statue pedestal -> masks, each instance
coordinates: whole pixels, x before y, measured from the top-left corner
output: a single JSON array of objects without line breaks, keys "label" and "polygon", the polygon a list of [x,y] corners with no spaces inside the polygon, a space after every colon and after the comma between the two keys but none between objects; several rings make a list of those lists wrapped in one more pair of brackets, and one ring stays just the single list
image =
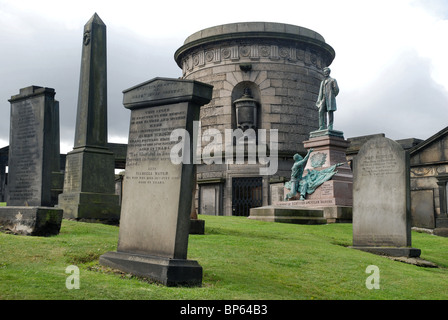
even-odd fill
[{"label": "statue pedestal", "polygon": [[[300,200],[300,193],[287,201],[281,201],[273,203],[277,210],[277,215],[283,214],[279,208],[284,208],[285,212],[290,212],[292,208],[296,209],[295,214],[300,216],[310,209],[322,210],[322,217],[326,219],[327,223],[348,222],[352,222],[352,212],[353,198],[352,193],[353,173],[346,159],[346,150],[350,144],[344,137],[342,132],[333,130],[319,130],[310,133],[310,139],[303,142],[305,148],[313,150],[304,168],[303,177],[307,175],[309,170],[323,170],[329,168],[334,165],[341,164],[336,168],[337,172],[330,180],[326,181],[321,185],[311,194],[307,194],[305,200]],[[291,190],[284,188],[284,194],[286,194]],[[254,217],[257,213],[254,210]]]},{"label": "statue pedestal", "polygon": [[[352,190],[353,174],[346,158],[346,151],[350,144],[350,142],[344,139],[342,132],[330,130],[318,130],[309,134],[311,138],[303,143],[306,149],[313,149],[304,170],[303,176],[307,176],[308,170],[322,170],[330,167],[336,164],[343,164],[336,168],[337,172],[330,180],[325,182],[311,194],[306,195],[305,205],[329,205],[352,206],[353,202]],[[320,134],[324,131],[327,134]]]},{"label": "statue pedestal", "polygon": [[[310,133],[310,139],[303,142],[306,149],[313,149],[304,168],[303,177],[307,175],[309,170],[322,170],[327,169],[334,165],[339,164],[336,168],[337,172],[333,177],[316,188],[312,194],[307,194],[305,200],[300,200],[300,193],[286,201],[273,202],[271,206],[251,209],[249,218],[256,220],[308,224],[332,223],[348,223],[352,222],[352,212],[353,198],[352,193],[353,173],[346,159],[346,150],[351,143],[344,139],[342,132],[331,130],[319,130]],[[291,190],[284,188],[284,196]]]}]

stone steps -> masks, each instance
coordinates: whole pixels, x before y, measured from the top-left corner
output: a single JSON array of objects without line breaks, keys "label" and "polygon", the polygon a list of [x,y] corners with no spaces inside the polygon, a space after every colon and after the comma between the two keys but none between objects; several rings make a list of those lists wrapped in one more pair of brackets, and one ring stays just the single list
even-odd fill
[{"label": "stone steps", "polygon": [[254,208],[250,209],[250,214],[249,219],[256,220],[272,222],[315,225],[320,224],[326,224],[327,220],[324,216],[324,209],[297,208],[293,208],[278,206],[267,206],[265,207]]}]

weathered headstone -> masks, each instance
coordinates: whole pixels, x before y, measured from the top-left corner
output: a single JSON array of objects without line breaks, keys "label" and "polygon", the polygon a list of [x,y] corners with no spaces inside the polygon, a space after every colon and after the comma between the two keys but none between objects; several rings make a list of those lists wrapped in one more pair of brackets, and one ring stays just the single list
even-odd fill
[{"label": "weathered headstone", "polygon": [[52,193],[52,178],[60,171],[59,150],[59,104],[54,99],[55,93],[54,89],[31,86],[20,90],[20,94],[11,97],[10,138],[10,143],[8,161],[8,191],[6,201],[8,207],[0,208],[0,225],[4,228],[16,233],[28,235],[43,235],[59,233],[63,211],[53,208],[55,202]]},{"label": "weathered headstone", "polygon": [[107,79],[106,46],[106,26],[95,12],[84,28],[83,44],[76,125],[75,140],[73,150],[67,154],[63,193],[59,195],[59,207],[64,210],[64,218],[96,222],[115,223],[119,221],[120,214],[119,197],[115,193],[114,154],[107,148]]},{"label": "weathered headstone", "polygon": [[353,202],[353,248],[380,254],[395,256],[408,256],[417,257],[421,254],[419,249],[411,248],[411,223],[410,200],[409,156],[398,143],[387,138],[379,137],[367,141],[360,150],[354,163]]},{"label": "weathered headstone", "polygon": [[[176,285],[200,285],[202,281],[202,267],[195,261],[187,259],[187,251],[193,190],[195,186],[193,157],[196,147],[193,141],[193,121],[198,120],[200,106],[210,102],[212,95],[212,86],[195,81],[160,78],[159,77],[124,91],[124,106],[131,110],[131,117],[119,235],[117,252],[108,252],[100,257],[101,264],[155,280],[169,286]],[[179,163],[171,158],[179,156],[178,147],[183,147],[182,155],[183,161]],[[179,137],[183,137],[183,141],[179,142]]]}]

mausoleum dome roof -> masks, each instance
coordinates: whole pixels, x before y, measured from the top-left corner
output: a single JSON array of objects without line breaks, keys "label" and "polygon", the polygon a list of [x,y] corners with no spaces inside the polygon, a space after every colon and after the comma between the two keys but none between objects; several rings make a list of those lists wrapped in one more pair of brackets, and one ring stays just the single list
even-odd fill
[{"label": "mausoleum dome roof", "polygon": [[267,39],[295,41],[324,49],[328,56],[333,60],[335,56],[335,52],[333,48],[326,43],[324,37],[318,33],[310,29],[294,25],[272,22],[241,22],[215,26],[198,31],[186,38],[182,47],[177,50],[175,54],[175,59],[179,66],[181,58],[187,50],[206,44],[223,41],[228,41],[240,39]]}]

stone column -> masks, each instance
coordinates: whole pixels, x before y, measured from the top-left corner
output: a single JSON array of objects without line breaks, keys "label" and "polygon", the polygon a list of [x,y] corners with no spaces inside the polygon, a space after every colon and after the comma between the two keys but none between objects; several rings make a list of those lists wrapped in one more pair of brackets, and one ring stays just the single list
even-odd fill
[{"label": "stone column", "polygon": [[438,181],[437,182],[439,191],[440,207],[440,213],[439,218],[447,218],[448,212],[447,205],[448,201],[447,196],[448,198],[448,174],[439,174],[441,175],[437,176]]},{"label": "stone column", "polygon": [[434,234],[442,236],[448,236],[448,174],[439,174],[437,177],[437,182],[439,190],[440,208],[440,212],[439,216],[436,216]]}]

